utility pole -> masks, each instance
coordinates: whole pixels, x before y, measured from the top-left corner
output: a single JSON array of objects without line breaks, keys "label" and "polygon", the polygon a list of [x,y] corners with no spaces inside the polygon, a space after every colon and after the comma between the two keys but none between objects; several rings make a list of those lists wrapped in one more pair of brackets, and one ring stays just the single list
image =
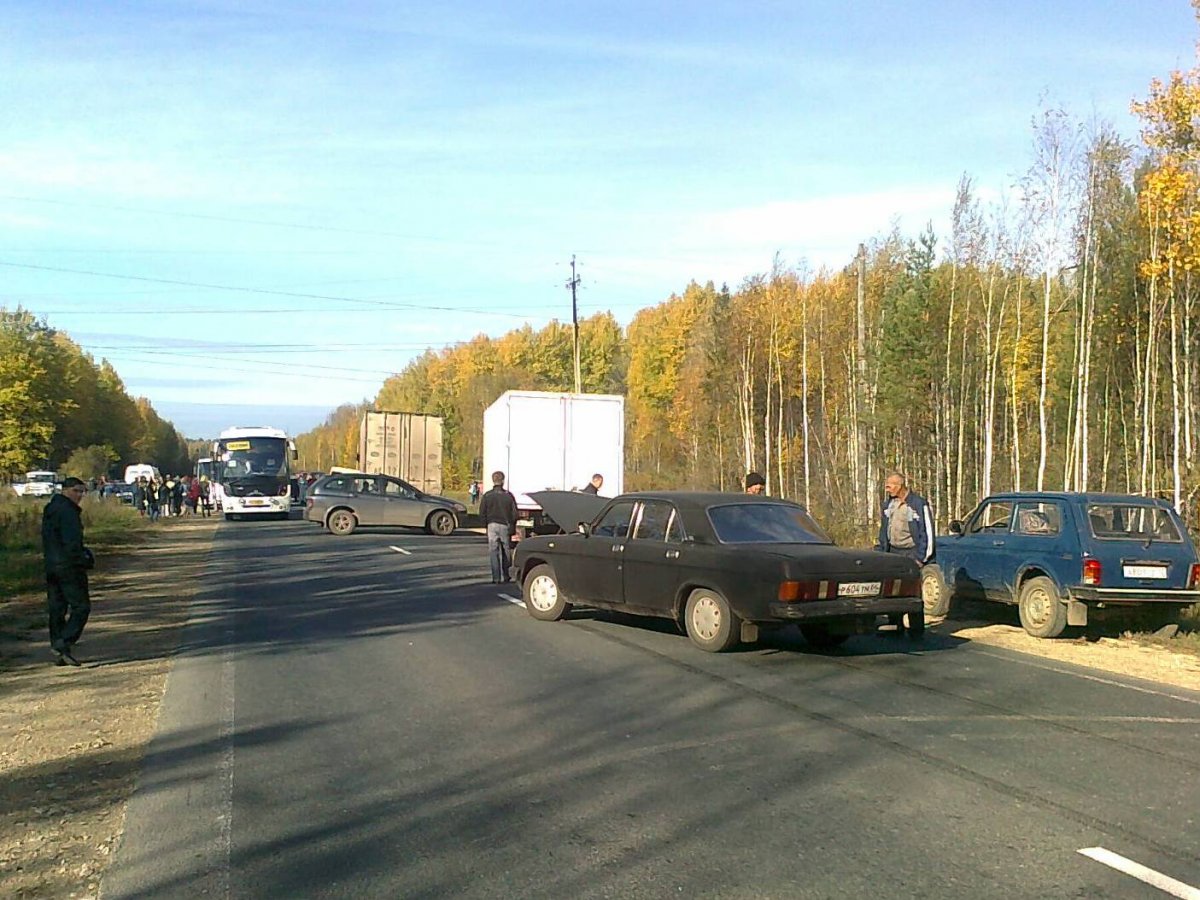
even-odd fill
[{"label": "utility pole", "polygon": [[572,254],[571,267],[571,278],[567,283],[572,295],[573,351],[574,385],[574,393],[581,393],[581,380],[580,347],[577,301],[577,288],[580,282],[580,278],[576,273],[576,258]]}]

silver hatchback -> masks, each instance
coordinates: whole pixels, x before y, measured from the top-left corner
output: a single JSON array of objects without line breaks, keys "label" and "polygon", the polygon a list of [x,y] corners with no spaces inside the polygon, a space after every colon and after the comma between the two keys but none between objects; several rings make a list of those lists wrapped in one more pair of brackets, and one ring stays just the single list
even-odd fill
[{"label": "silver hatchback", "polygon": [[313,483],[306,492],[306,520],[321,524],[335,535],[349,535],[361,526],[399,526],[423,528],[429,533],[442,536],[450,535],[458,525],[458,518],[467,512],[465,505],[443,497],[425,494],[403,480],[385,475],[354,473],[339,473],[326,476]]}]

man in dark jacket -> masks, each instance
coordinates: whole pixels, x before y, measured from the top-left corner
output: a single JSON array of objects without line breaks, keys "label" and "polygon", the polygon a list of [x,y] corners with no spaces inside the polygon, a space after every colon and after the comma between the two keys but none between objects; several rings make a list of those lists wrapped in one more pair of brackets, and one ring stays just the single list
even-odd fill
[{"label": "man in dark jacket", "polygon": [[73,654],[73,646],[81,635],[90,613],[90,604],[87,571],[95,564],[91,552],[84,546],[80,504],[87,488],[79,478],[69,477],[63,481],[62,493],[54,495],[43,511],[42,537],[47,585],[50,645],[56,656],[56,665],[80,666]]},{"label": "man in dark jacket", "polygon": [[492,583],[500,583],[510,581],[509,570],[511,563],[509,548],[511,539],[515,532],[518,513],[514,495],[504,488],[505,476],[503,472],[497,471],[492,474],[493,488],[484,494],[480,504],[480,516],[486,524],[489,560],[491,569]]}]

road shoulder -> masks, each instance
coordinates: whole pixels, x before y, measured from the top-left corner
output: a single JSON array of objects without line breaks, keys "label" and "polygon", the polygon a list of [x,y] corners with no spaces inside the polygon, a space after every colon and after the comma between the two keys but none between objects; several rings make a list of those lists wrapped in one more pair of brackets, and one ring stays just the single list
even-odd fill
[{"label": "road shoulder", "polygon": [[36,595],[6,600],[3,610],[5,638],[0,655],[0,896],[94,897],[122,830],[127,801],[134,788],[145,750],[154,732],[172,654],[209,555],[217,519],[180,519],[165,523],[135,549],[103,560],[92,580],[92,614],[77,651],[84,668],[54,667],[44,632],[44,598]]}]

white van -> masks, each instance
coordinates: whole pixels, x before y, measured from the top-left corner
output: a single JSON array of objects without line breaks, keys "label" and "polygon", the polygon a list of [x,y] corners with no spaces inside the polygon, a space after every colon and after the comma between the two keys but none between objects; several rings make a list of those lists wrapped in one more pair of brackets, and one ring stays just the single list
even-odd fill
[{"label": "white van", "polygon": [[160,478],[160,473],[157,467],[147,464],[134,464],[126,467],[124,474],[124,482],[131,484],[136,483],[139,478],[145,478],[149,480]]}]

